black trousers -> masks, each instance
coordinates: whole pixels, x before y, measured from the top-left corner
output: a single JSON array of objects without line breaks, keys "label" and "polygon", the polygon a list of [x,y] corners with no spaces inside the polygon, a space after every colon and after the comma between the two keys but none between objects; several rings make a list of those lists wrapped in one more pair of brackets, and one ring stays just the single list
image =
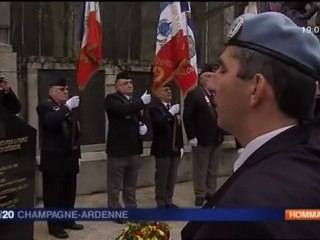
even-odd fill
[{"label": "black trousers", "polygon": [[164,158],[155,157],[155,164],[156,168],[155,177],[155,198],[157,206],[157,207],[161,207],[165,206],[169,204],[173,204],[173,200],[172,199],[174,194],[174,190],[176,182],[177,176],[178,167],[180,163],[180,158],[174,157],[162,157]]},{"label": "black trousers", "polygon": [[[44,171],[42,175],[43,179],[43,200],[44,208],[74,208],[76,194],[76,190],[77,174],[75,173],[62,174],[46,173]],[[55,231],[63,229],[63,224],[68,222],[64,221],[65,222],[49,221],[48,224],[49,231]]]}]

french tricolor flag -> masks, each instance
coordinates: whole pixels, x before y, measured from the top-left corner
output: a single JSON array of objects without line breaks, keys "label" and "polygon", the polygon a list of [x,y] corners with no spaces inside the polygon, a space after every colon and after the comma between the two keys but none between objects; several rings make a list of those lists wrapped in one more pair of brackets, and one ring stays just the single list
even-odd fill
[{"label": "french tricolor flag", "polygon": [[197,57],[195,47],[195,40],[193,26],[191,18],[191,13],[190,2],[160,2],[160,13],[159,22],[157,28],[156,50],[153,71],[154,75],[153,88],[154,92],[166,83],[170,81],[175,80],[180,87],[183,94],[186,95],[192,88],[196,86],[197,80]]},{"label": "french tricolor flag", "polygon": [[82,15],[80,29],[80,39],[81,43],[80,56],[77,73],[77,81],[79,89],[84,89],[88,82],[98,69],[100,67],[102,58],[102,36],[101,23],[99,2],[83,2]]}]

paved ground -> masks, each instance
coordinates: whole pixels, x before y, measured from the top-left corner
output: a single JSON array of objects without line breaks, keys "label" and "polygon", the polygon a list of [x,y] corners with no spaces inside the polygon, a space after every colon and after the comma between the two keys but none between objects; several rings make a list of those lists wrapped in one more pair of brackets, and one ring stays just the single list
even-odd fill
[{"label": "paved ground", "polygon": [[[77,231],[67,230],[70,240],[114,240],[122,231],[125,225],[118,224],[111,222],[96,222],[90,221],[88,222],[82,222],[85,228],[83,231]],[[192,182],[187,182],[183,183],[176,184],[174,202],[181,207],[193,207],[194,201]],[[76,207],[88,207],[105,208],[107,204],[106,193],[98,193],[100,194],[86,195],[81,195],[77,197]],[[155,207],[154,196],[154,187],[150,187],[146,188],[141,188],[137,190],[138,205],[142,207]],[[45,222],[35,222],[34,239],[39,240],[54,240],[57,239],[48,234],[47,227]],[[179,240],[181,228],[187,223],[183,222],[168,222],[171,228],[171,232],[174,240]],[[220,187],[228,177],[221,177],[218,181],[218,186]],[[41,207],[43,203],[39,203],[38,206]]]}]

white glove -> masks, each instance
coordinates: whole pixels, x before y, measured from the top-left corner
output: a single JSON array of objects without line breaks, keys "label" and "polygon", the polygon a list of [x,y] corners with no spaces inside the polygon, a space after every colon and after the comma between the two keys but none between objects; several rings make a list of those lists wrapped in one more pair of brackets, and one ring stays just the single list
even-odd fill
[{"label": "white glove", "polygon": [[181,160],[184,154],[184,149],[182,147],[180,150],[180,156]]},{"label": "white glove", "polygon": [[189,144],[194,147],[196,147],[198,145],[198,141],[197,138],[194,138],[189,140]]},{"label": "white glove", "polygon": [[139,130],[139,134],[141,135],[145,135],[147,133],[147,129],[148,130],[146,125],[144,124],[142,125],[140,125]]},{"label": "white glove", "polygon": [[149,104],[151,100],[151,96],[149,93],[148,95],[146,90],[143,95],[142,94],[141,98],[144,104]]},{"label": "white glove", "polygon": [[68,100],[67,99],[66,106],[71,110],[78,107],[79,106],[79,102],[80,102],[79,96],[73,96],[73,97]]},{"label": "white glove", "polygon": [[176,104],[172,106],[169,110],[169,111],[173,116],[179,113],[180,109],[180,104]]}]

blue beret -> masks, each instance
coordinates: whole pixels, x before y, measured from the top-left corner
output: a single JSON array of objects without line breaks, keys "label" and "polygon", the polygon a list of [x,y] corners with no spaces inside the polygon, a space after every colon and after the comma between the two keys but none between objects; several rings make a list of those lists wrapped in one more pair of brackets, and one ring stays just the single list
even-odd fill
[{"label": "blue beret", "polygon": [[226,45],[233,45],[251,49],[278,59],[279,60],[318,80],[320,77],[320,43],[315,35],[298,26],[288,17],[278,12],[265,12],[257,15],[249,14],[244,14],[239,17],[231,24]]}]

